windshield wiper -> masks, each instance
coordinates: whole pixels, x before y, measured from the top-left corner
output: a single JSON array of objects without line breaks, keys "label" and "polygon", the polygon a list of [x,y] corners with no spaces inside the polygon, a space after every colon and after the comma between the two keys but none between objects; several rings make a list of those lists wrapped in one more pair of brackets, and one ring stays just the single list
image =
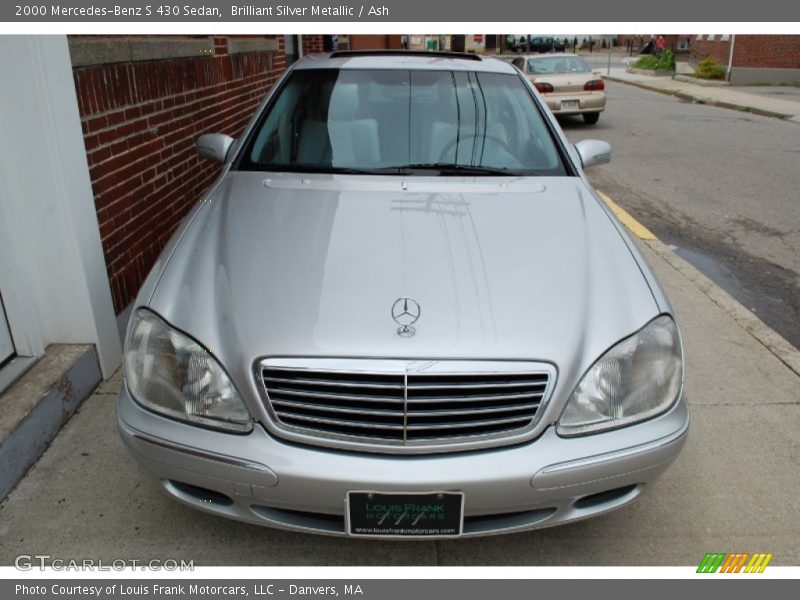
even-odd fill
[{"label": "windshield wiper", "polygon": [[415,163],[396,168],[408,170],[426,170],[437,171],[441,176],[454,175],[502,176],[520,176],[537,175],[532,171],[528,171],[524,172],[501,167],[481,166],[473,166],[454,163]]}]

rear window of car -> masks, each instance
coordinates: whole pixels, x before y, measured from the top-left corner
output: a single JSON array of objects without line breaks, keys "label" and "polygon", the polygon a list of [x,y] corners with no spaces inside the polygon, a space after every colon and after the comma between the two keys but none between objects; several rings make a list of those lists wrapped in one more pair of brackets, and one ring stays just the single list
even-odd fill
[{"label": "rear window of car", "polygon": [[555,56],[553,57],[544,57],[532,58],[528,60],[529,70],[531,74],[548,74],[571,73],[589,73],[591,70],[587,63],[581,58],[576,56]]},{"label": "rear window of car", "polygon": [[390,174],[404,170],[436,165],[491,168],[513,175],[565,175],[566,170],[551,131],[538,109],[527,85],[517,74],[462,71],[402,70],[306,69],[294,71],[283,85],[250,135],[238,165],[241,170],[319,171],[323,172],[356,170]]}]

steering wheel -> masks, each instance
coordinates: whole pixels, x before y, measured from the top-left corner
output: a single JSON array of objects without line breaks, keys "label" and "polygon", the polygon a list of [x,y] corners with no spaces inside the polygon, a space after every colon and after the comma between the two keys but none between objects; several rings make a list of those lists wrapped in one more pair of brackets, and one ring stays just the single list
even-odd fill
[{"label": "steering wheel", "polygon": [[510,146],[510,140],[504,140],[495,134],[485,133],[479,135],[474,133],[472,134],[468,134],[462,137],[455,137],[443,147],[439,157],[439,162],[443,162],[443,157],[446,156],[449,151],[458,144],[466,140],[481,138],[494,142],[510,155],[512,156],[515,154]]}]

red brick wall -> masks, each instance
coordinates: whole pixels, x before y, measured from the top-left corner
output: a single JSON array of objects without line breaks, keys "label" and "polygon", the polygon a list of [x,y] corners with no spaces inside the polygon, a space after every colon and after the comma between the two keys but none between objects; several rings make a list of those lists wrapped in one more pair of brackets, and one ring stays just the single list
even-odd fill
[{"label": "red brick wall", "polygon": [[314,36],[304,35],[302,38],[302,42],[303,54],[320,53],[324,51],[323,36],[319,35]]},{"label": "red brick wall", "polygon": [[349,36],[351,50],[362,50],[385,49],[389,49],[393,46],[390,45],[390,36],[386,35],[376,35],[362,34],[352,35]]},{"label": "red brick wall", "polygon": [[727,65],[729,57],[730,45],[730,41],[720,41],[720,36],[716,35],[713,41],[708,41],[707,36],[703,35],[701,40],[693,38],[691,42],[692,46],[690,56],[692,60],[699,62],[709,57],[713,57],[719,64]]},{"label": "red brick wall", "polygon": [[[737,35],[735,41],[733,63],[733,67],[790,68],[800,68],[800,35]],[[708,41],[707,36],[703,36],[703,40],[693,40],[691,56],[694,60],[700,61],[709,56],[714,57],[720,64],[727,65],[730,51],[730,41],[720,41],[720,36],[716,35],[714,41]]]},{"label": "red brick wall", "polygon": [[278,50],[228,54],[228,37],[213,37],[214,55],[77,67],[73,72],[105,259],[116,312],[120,312],[133,300],[149,270],[171,234],[193,204],[218,175],[220,166],[198,156],[194,148],[194,139],[203,132],[222,132],[234,136],[238,135],[271,85],[285,69],[283,36],[263,36],[278,38]]},{"label": "red brick wall", "polygon": [[800,35],[737,35],[734,48],[734,66],[739,67],[794,68],[800,68]]}]

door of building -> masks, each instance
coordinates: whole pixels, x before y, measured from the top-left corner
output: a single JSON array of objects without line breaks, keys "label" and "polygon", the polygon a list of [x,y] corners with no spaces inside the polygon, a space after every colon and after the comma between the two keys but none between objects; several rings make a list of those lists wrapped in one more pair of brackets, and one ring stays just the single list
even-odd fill
[{"label": "door of building", "polygon": [[15,356],[15,350],[2,300],[2,296],[0,294],[0,366],[1,366]]}]

